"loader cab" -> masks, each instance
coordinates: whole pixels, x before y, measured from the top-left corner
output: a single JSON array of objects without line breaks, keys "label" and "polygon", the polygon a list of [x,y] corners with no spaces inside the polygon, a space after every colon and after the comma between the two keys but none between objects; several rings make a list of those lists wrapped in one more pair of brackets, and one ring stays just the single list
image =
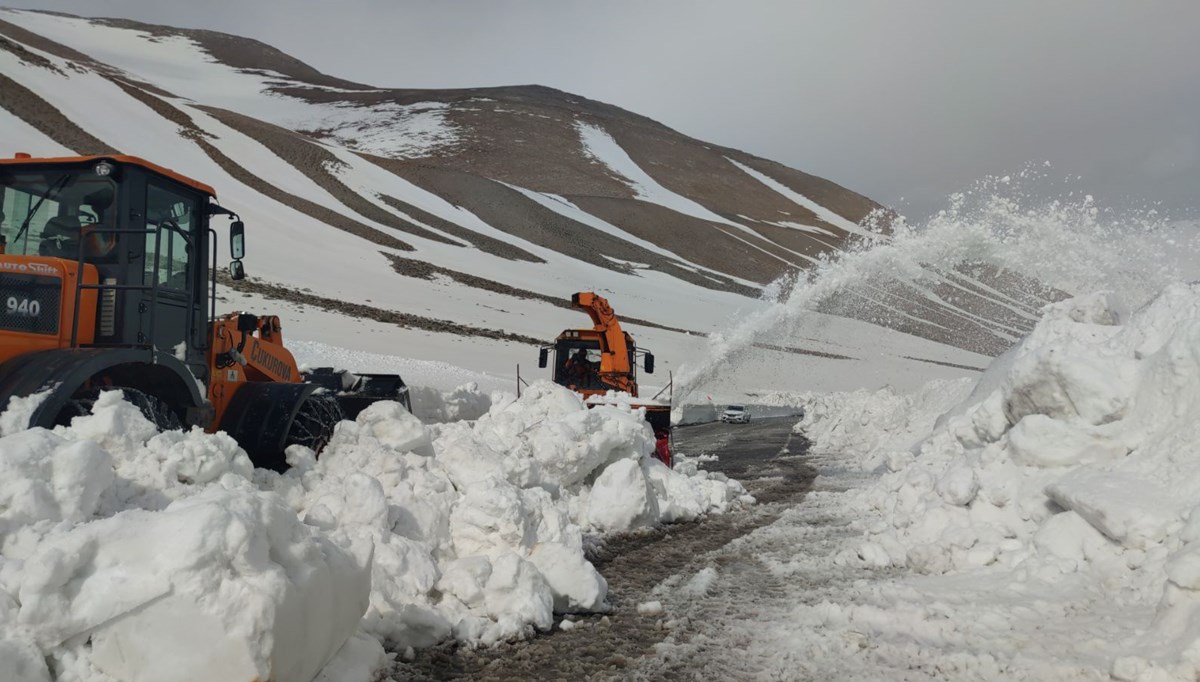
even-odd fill
[{"label": "loader cab", "polygon": [[170,353],[186,364],[198,380],[208,381],[207,356],[211,261],[215,254],[215,234],[209,227],[211,187],[135,157],[116,156],[57,159],[0,159],[0,232],[6,270],[42,265],[79,272],[76,279],[55,284],[63,290],[11,296],[18,301],[38,299],[38,308],[54,307],[58,313],[57,346],[148,348]]},{"label": "loader cab", "polygon": [[626,349],[625,358],[607,357],[613,355],[608,348],[603,334],[593,330],[565,330],[557,338],[554,345],[541,348],[539,356],[539,367],[548,367],[553,354],[553,365],[552,380],[556,383],[581,393],[586,396],[605,393],[610,390],[624,391],[637,396],[637,357],[643,356],[648,374],[654,371],[654,359],[651,353],[637,349],[632,337],[628,333],[623,334]]},{"label": "loader cab", "polygon": [[554,357],[553,382],[576,390],[605,391],[606,387],[600,376],[602,353],[600,343],[597,339],[559,338],[554,347]]}]

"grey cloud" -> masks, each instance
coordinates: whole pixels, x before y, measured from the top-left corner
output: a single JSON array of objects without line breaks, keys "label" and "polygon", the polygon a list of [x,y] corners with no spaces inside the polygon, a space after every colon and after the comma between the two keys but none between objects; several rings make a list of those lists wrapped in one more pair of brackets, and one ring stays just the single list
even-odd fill
[{"label": "grey cloud", "polygon": [[746,150],[831,179],[886,203],[905,198],[902,210],[917,217],[940,208],[948,194],[985,175],[1010,173],[1032,162],[1052,161],[1055,174],[1083,174],[1081,186],[1109,204],[1159,202],[1180,213],[1196,209],[1200,176],[1196,145],[1200,135],[1200,4],[1188,1],[1122,3],[1085,0],[977,2],[919,0],[688,2],[682,0],[589,2],[569,0],[487,2],[258,0],[167,3],[148,0],[43,0],[23,6],[220,30],[258,38],[337,76],[380,85],[414,87],[460,87],[537,82],[627,107],[699,138]]}]

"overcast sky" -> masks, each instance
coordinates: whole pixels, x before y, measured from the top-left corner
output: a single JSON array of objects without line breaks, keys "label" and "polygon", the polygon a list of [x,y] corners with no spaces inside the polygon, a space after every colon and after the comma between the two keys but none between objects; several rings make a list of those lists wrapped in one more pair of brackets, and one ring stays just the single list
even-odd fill
[{"label": "overcast sky", "polygon": [[1050,160],[1055,176],[1083,175],[1077,185],[1108,205],[1161,203],[1176,213],[1195,212],[1200,191],[1200,1],[984,0],[740,0],[685,2],[681,0],[204,0],[198,3],[169,0],[0,0],[9,5],[225,31],[258,38],[332,75],[380,86],[436,88],[539,83],[622,106],[699,138],[755,153],[831,179],[918,218],[945,205],[945,196],[988,174],[1006,174]]}]

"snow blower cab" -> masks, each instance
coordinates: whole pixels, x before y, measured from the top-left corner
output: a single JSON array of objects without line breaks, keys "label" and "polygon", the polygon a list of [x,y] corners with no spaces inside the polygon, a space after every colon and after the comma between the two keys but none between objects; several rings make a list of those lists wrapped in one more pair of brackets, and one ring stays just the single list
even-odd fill
[{"label": "snow blower cab", "polygon": [[[284,470],[284,448],[298,443],[320,450],[343,415],[362,409],[361,377],[327,371],[316,383],[301,373],[291,353],[284,347],[279,317],[234,313],[217,316],[215,311],[218,240],[212,217],[229,217],[230,279],[244,279],[245,228],[234,212],[217,205],[213,188],[134,156],[102,156],[35,159],[22,154],[0,161],[0,410],[24,398],[30,426],[52,427],[88,413],[103,391],[118,389],[162,430],[197,425],[209,431],[224,430],[236,439],[258,466]],[[393,390],[371,398],[407,401],[407,391],[399,377],[382,377],[370,383],[376,388],[390,381]]]},{"label": "snow blower cab", "polygon": [[[591,292],[579,292],[571,297],[572,306],[587,313],[594,325],[590,328],[564,330],[556,339],[554,345],[541,348],[539,354],[539,367],[546,368],[553,358],[553,381],[582,395],[590,407],[604,402],[609,391],[623,392],[638,399],[637,358],[642,357],[644,370],[651,375],[654,371],[654,356],[649,351],[638,349],[631,335],[623,331],[616,315],[606,299]],[[666,465],[671,466],[669,443],[671,429],[670,416],[671,406],[654,400],[634,400],[633,406],[646,408],[647,419],[654,431],[657,444],[656,454]]]}]

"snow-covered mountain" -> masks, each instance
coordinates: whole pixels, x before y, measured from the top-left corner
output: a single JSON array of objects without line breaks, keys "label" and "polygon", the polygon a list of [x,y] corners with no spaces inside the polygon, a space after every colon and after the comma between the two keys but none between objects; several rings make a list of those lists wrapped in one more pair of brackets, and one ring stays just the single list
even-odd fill
[{"label": "snow-covered mountain", "polygon": [[[208,183],[248,223],[248,282],[227,293],[227,305],[279,312],[290,336],[386,355],[453,363],[468,370],[509,377],[517,362],[532,363],[532,345],[584,320],[564,306],[572,292],[591,289],[603,292],[667,370],[701,354],[705,336],[726,327],[737,316],[762,307],[763,288],[776,279],[801,272],[859,236],[880,238],[858,225],[879,205],[831,182],[737,150],[706,144],[620,108],[539,86],[454,90],[384,90],[334,78],[257,41],[225,34],[37,12],[1,10],[0,20],[0,154],[60,155],[117,152],[141,156]],[[738,373],[737,389],[849,388],[845,362],[870,356],[875,384],[901,384],[982,365],[1031,325],[1039,298],[1027,300],[973,284],[975,275],[950,273],[943,282],[950,294],[887,290],[830,309],[804,338],[771,339]],[[986,300],[983,315],[962,315],[953,297]],[[804,358],[801,374],[780,373],[781,359]]]}]

